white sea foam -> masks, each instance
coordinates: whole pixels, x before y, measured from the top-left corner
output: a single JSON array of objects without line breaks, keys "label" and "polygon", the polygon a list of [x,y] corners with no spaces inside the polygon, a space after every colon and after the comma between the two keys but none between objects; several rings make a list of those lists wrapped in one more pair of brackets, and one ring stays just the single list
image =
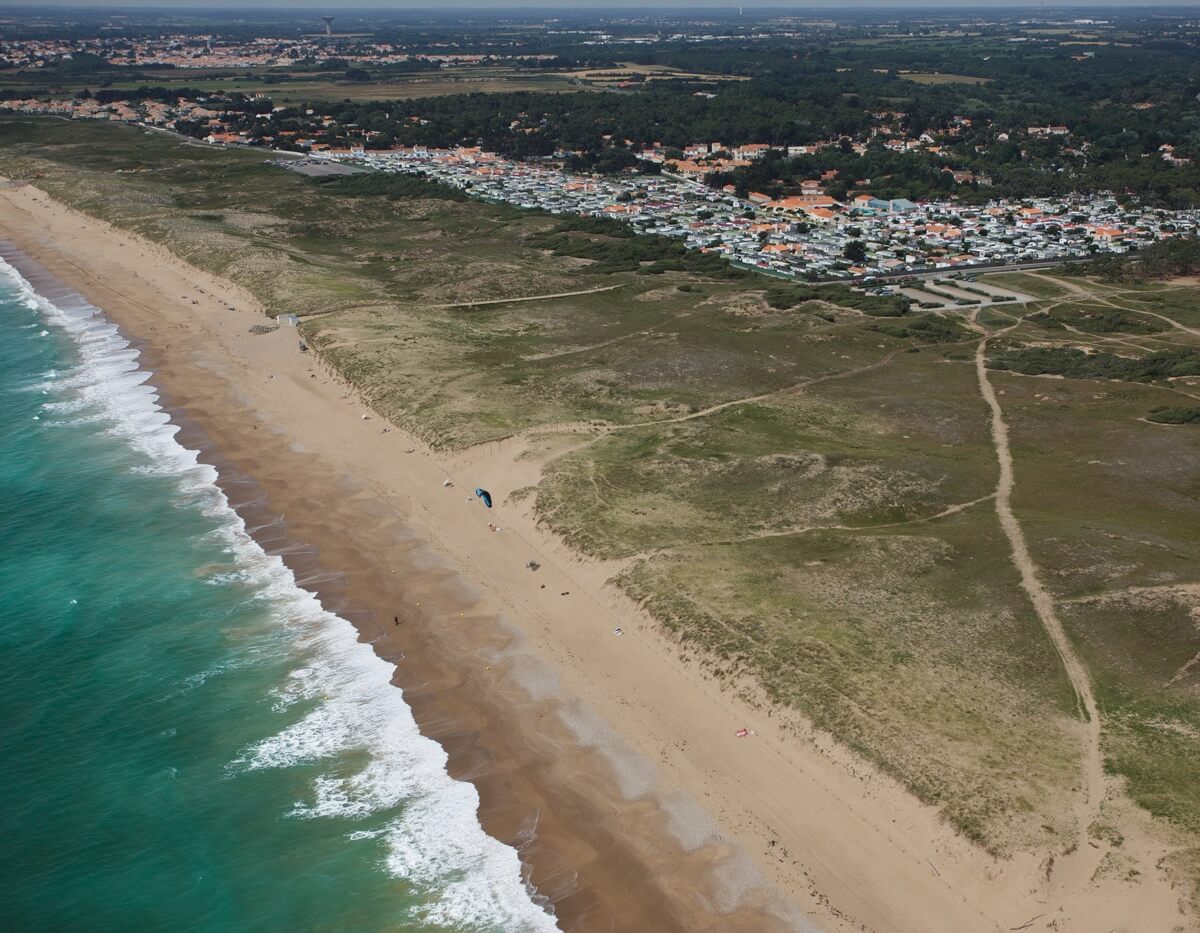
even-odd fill
[{"label": "white sea foam", "polygon": [[[386,842],[385,869],[425,895],[420,920],[457,929],[534,932],[557,930],[555,919],[536,903],[523,877],[516,850],[488,836],[477,821],[478,795],[473,786],[449,777],[443,748],[420,733],[400,689],[391,683],[395,666],[377,657],[346,620],[323,609],[316,597],[300,588],[280,557],[266,554],[255,542],[216,484],[217,472],[176,441],[176,432],[139,363],[138,353],[98,309],[77,296],[52,302],[37,294],[13,267],[0,258],[0,274],[20,288],[26,305],[74,338],[82,362],[69,372],[47,374],[41,388],[66,399],[45,406],[57,414],[79,414],[102,421],[106,431],[146,457],[139,471],[175,478],[181,494],[215,520],[217,536],[239,569],[220,577],[250,586],[291,646],[297,665],[270,698],[280,715],[299,704],[311,705],[300,719],[245,750],[229,769],[234,777],[248,770],[327,764],[330,770],[313,780],[310,799],[296,803],[290,817],[360,819],[378,814],[385,825],[351,831],[346,842],[373,839]],[[349,777],[343,774],[348,753],[366,762]]]}]

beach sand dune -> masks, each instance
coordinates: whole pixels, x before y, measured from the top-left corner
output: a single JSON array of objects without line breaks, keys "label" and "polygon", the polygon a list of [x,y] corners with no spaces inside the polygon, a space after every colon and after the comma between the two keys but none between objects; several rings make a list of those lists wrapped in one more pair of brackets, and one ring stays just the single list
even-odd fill
[{"label": "beach sand dune", "polygon": [[[539,526],[528,509],[507,496],[537,478],[538,464],[520,443],[490,445],[458,455],[437,454],[374,415],[299,346],[292,328],[254,335],[249,328],[264,321],[251,295],[185,264],[156,246],[65,208],[33,186],[0,188],[0,233],[51,273],[74,286],[142,344],[156,384],[226,476],[249,478],[269,545],[287,554],[332,609],[345,613],[382,656],[399,661],[398,677],[424,731],[448,748],[452,774],[478,784],[484,826],[500,839],[518,844],[537,890],[555,902],[565,929],[753,931],[779,929],[963,931],[1013,929],[1040,915],[1037,927],[1070,916],[1070,929],[1169,929],[1182,918],[1154,886],[1091,887],[1067,904],[1048,901],[1033,857],[997,861],[960,837],[890,779],[798,721],[728,694],[680,656],[639,608],[606,583],[614,567],[582,558]],[[496,506],[488,512],[471,493],[482,484]]]}]

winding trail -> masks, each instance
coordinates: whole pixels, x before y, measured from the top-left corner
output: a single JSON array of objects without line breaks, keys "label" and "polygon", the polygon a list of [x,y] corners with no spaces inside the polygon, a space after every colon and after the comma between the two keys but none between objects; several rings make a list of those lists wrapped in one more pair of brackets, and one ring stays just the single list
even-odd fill
[{"label": "winding trail", "polygon": [[1118,305],[1110,301],[1102,302],[1108,304],[1115,308],[1155,318],[1166,323],[1174,329],[1188,334],[1195,337],[1200,337],[1200,329],[1190,327],[1179,322],[1165,315],[1146,309],[1131,308],[1127,306]]},{"label": "winding trail", "polygon": [[623,334],[595,344],[557,351],[526,355],[521,358],[525,361],[541,361],[551,359],[558,359],[605,348],[640,337],[646,337],[659,332],[663,328],[678,321],[683,318],[691,315],[694,311],[689,308],[659,323],[648,327],[644,329]]},{"label": "winding trail", "polygon": [[[812,377],[752,396],[733,399],[678,416],[618,424],[583,421],[550,423],[534,425],[504,436],[483,441],[464,449],[458,456],[465,462],[477,462],[479,451],[488,450],[493,457],[500,448],[513,446],[523,443],[532,435],[556,432],[573,433],[587,433],[587,439],[570,449],[575,451],[613,434],[631,429],[674,424],[700,419],[730,408],[746,405],[797,392],[826,382],[848,378],[886,366],[904,351],[906,347],[900,347],[871,362],[851,369],[831,372],[820,376]],[[943,344],[940,346],[953,346],[957,344]],[[971,341],[958,341],[957,345]]]},{"label": "winding trail", "polygon": [[1089,882],[1102,856],[1089,845],[1089,828],[1098,816],[1105,790],[1101,746],[1101,721],[1089,674],[1070,641],[1056,611],[1054,601],[1041,580],[1038,568],[1030,552],[1021,526],[1012,509],[1011,501],[1015,480],[1007,426],[997,395],[989,379],[985,357],[989,334],[979,341],[974,358],[980,391],[991,412],[992,437],[1000,468],[995,497],[997,515],[1012,550],[1012,559],[1020,575],[1021,583],[1057,652],[1076,696],[1077,705],[1085,727],[1083,775],[1085,795],[1076,805],[1078,836],[1076,846],[1062,860],[1063,870],[1058,876],[1060,890],[1077,891]]},{"label": "winding trail", "polygon": [[[934,514],[903,520],[871,525],[817,525],[796,527],[775,531],[763,531],[734,539],[727,539],[694,542],[691,546],[722,546],[760,540],[789,537],[812,533],[837,531],[848,532],[872,532],[929,523],[961,513],[975,506],[996,498],[994,492],[967,502],[954,504]],[[643,557],[653,553],[661,553],[678,548],[662,548],[652,552],[643,552],[633,557]]]},{"label": "winding trail", "polygon": [[1078,296],[1112,308],[1157,319],[1165,323],[1174,329],[1195,337],[1200,337],[1200,329],[1190,327],[1167,316],[1151,310],[1131,307],[1117,303],[1110,297],[1103,295],[1099,295],[1089,291],[1077,283],[1064,280],[1044,273],[1032,272],[1029,275],[1055,284]]},{"label": "winding trail", "polygon": [[869,363],[846,370],[836,371],[819,376],[808,378],[795,383],[752,396],[735,399],[713,405],[697,411],[675,417],[635,422],[613,426],[612,431],[666,424],[675,424],[703,418],[727,409],[767,400],[774,397],[797,392],[826,382],[848,378],[878,369],[887,365],[908,348],[900,347]]},{"label": "winding trail", "polygon": [[582,290],[530,296],[506,298],[477,300],[445,304],[432,304],[425,307],[432,309],[443,309],[466,308],[493,305],[529,302],[579,296],[606,292],[625,287],[628,283],[614,285]]}]

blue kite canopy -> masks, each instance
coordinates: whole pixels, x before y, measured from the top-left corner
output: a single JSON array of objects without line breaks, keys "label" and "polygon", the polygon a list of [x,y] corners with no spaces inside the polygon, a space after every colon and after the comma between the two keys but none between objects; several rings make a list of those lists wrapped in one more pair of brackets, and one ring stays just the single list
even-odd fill
[{"label": "blue kite canopy", "polygon": [[475,495],[482,500],[483,504],[490,509],[492,506],[492,499],[490,494],[487,490],[480,488],[475,488]]}]

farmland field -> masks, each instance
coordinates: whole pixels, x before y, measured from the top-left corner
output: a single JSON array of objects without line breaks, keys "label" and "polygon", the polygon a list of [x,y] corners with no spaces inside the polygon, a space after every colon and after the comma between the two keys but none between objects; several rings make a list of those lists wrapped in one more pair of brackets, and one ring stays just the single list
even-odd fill
[{"label": "farmland field", "polygon": [[966,75],[931,72],[926,73],[901,71],[900,74],[904,79],[921,84],[930,85],[953,84],[987,84],[991,78]]},{"label": "farmland field", "polygon": [[[247,95],[267,94],[282,104],[313,101],[413,99],[471,93],[600,91],[630,80],[660,81],[685,79],[712,82],[745,79],[728,76],[701,74],[660,66],[619,63],[607,68],[539,70],[499,65],[465,66],[448,70],[372,77],[365,80],[346,80],[340,72],[301,71],[264,67],[176,69],[154,73],[135,78],[105,78],[104,88],[114,90],[133,90],[147,86],[198,90],[211,93],[236,91]],[[73,96],[95,82],[92,77],[37,76],[26,73],[7,77],[0,71],[0,93],[34,90],[49,96]]]}]

